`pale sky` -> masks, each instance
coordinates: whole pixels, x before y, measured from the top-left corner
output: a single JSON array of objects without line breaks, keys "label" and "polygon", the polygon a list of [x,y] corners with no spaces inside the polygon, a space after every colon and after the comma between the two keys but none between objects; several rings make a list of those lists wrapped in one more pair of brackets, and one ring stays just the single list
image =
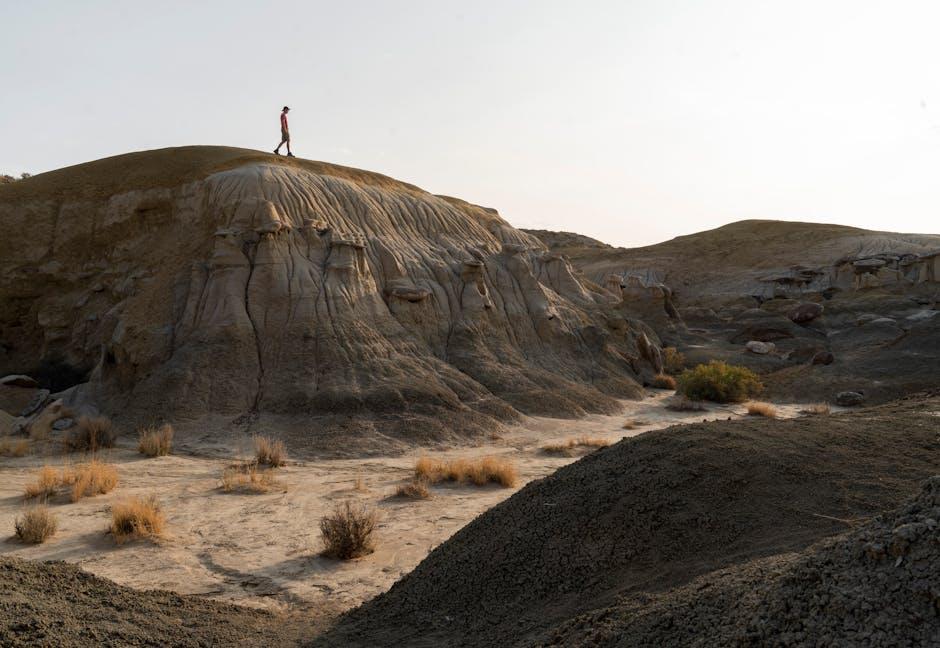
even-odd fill
[{"label": "pale sky", "polygon": [[940,233],[940,3],[928,1],[804,0],[484,1],[410,0],[322,2],[32,0],[3,2],[0,19],[0,173],[38,172],[134,150],[193,144],[218,144],[270,150],[278,143],[280,107],[291,105],[292,142],[297,155],[381,172],[428,189],[497,209],[513,226],[577,231],[616,245],[637,246],[747,218],[819,221],[909,232]]}]

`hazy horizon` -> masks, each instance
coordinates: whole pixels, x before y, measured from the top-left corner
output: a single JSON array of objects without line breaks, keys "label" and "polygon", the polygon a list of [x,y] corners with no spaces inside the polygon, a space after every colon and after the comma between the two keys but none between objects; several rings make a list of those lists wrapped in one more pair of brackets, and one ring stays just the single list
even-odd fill
[{"label": "hazy horizon", "polygon": [[39,2],[8,7],[0,31],[0,52],[8,62],[0,104],[0,173],[41,172],[136,150],[202,144],[270,150],[277,144],[279,107],[290,104],[293,145],[298,156],[377,171],[432,191],[495,208],[516,227],[570,231],[631,248],[752,218],[834,223],[899,232],[937,233],[940,191],[933,172],[940,164],[940,80],[933,70],[940,44],[932,33],[940,8],[928,2],[728,2],[478,3],[471,8],[447,2],[377,3],[282,3],[275,7],[253,2],[164,3],[146,7],[114,2]]}]

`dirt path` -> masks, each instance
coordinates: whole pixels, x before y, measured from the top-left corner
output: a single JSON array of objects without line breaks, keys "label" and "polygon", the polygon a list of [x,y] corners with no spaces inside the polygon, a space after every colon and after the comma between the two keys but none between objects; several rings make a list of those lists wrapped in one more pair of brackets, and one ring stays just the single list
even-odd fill
[{"label": "dirt path", "polygon": [[[139,589],[161,588],[185,594],[196,594],[277,611],[315,608],[342,611],[378,594],[416,566],[430,551],[482,512],[503,500],[531,480],[541,478],[578,457],[550,456],[539,450],[542,445],[576,436],[598,437],[613,441],[677,423],[738,417],[745,412],[742,406],[714,407],[708,412],[674,412],[664,409],[665,392],[653,392],[645,401],[625,403],[625,413],[615,416],[594,415],[577,421],[533,417],[503,436],[473,447],[431,450],[418,448],[406,456],[297,462],[278,470],[278,486],[264,494],[224,494],[219,487],[220,470],[231,460],[185,455],[146,459],[129,447],[114,448],[109,459],[119,467],[120,483],[113,493],[72,503],[62,500],[52,505],[59,518],[59,530],[54,538],[41,546],[25,546],[13,540],[0,541],[0,555],[75,563],[94,574]],[[496,455],[512,458],[521,476],[516,488],[435,486],[432,500],[393,499],[394,488],[409,478],[417,456],[448,458]],[[381,514],[377,552],[360,560],[344,563],[319,557],[318,520],[337,503],[348,498],[376,505]],[[167,513],[169,536],[158,544],[137,541],[117,548],[105,533],[109,504],[125,495],[156,493]],[[13,520],[23,507],[23,488],[42,464],[60,465],[64,457],[0,458],[0,532],[12,534]],[[800,406],[777,406],[782,417],[796,416]],[[622,428],[628,419],[640,423],[631,430]]]}]

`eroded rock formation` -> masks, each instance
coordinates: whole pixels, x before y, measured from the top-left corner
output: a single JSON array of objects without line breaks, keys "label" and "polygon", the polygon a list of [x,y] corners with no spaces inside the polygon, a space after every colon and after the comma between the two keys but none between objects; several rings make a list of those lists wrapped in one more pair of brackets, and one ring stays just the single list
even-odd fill
[{"label": "eroded rock formation", "polygon": [[[655,371],[655,354],[638,352],[637,339],[654,348],[659,342],[653,330],[619,312],[610,295],[575,274],[566,258],[548,253],[538,240],[510,226],[494,211],[432,194],[382,176],[321,164],[277,160],[240,150],[195,147],[123,156],[39,176],[0,191],[0,218],[8,235],[2,241],[0,373],[34,373],[42,363],[87,372],[87,381],[69,395],[108,410],[146,416],[197,418],[207,414],[302,417],[384,417],[415,428],[481,429],[524,412],[565,416],[616,409],[616,398],[638,396],[640,383]],[[164,168],[180,164],[179,155],[204,159],[169,178]],[[134,180],[115,184],[123,172]]]}]

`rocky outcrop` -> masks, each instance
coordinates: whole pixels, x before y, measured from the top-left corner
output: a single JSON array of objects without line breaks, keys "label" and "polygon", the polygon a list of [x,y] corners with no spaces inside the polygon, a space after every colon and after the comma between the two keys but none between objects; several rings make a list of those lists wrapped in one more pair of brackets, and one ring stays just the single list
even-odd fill
[{"label": "rocky outcrop", "polygon": [[[0,242],[0,299],[8,306],[0,321],[0,372],[26,372],[50,359],[87,373],[87,382],[69,393],[72,399],[90,399],[106,410],[194,419],[212,413],[232,417],[283,416],[306,421],[325,415],[324,426],[349,418],[397,420],[403,429],[427,427],[436,433],[487,428],[522,412],[569,416],[617,409],[617,398],[639,396],[639,383],[658,369],[653,352],[641,354],[636,341],[658,346],[656,334],[617,306],[607,293],[575,274],[565,257],[549,254],[538,240],[511,227],[493,211],[429,193],[379,175],[315,163],[280,160],[243,151],[198,147],[136,154],[133,182],[111,186],[124,167],[120,158],[91,163],[71,172],[85,183],[70,184],[68,169],[18,183],[16,195],[0,190],[0,219],[9,235]],[[162,177],[181,157],[198,158],[184,177]]]}]

